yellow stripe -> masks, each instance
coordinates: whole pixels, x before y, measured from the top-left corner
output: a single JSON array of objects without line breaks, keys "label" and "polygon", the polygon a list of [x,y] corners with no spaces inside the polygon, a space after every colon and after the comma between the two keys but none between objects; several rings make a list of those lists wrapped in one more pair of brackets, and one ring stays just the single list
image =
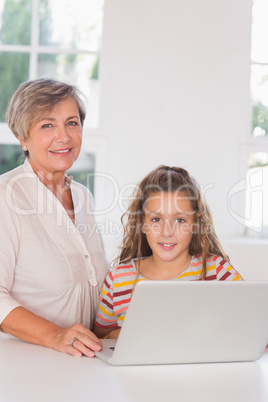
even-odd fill
[{"label": "yellow stripe", "polygon": [[101,293],[105,296],[106,296],[108,292],[105,291],[103,287],[102,286]]},{"label": "yellow stripe", "polygon": [[236,281],[240,279],[241,277],[238,273],[235,278],[234,278],[231,280]]},{"label": "yellow stripe", "polygon": [[118,322],[120,319],[120,321],[124,321],[125,317],[126,316],[122,315],[118,317],[117,318]]},{"label": "yellow stripe", "polygon": [[135,283],[135,280],[131,280],[133,281],[127,281],[120,283],[114,283],[114,288],[121,287],[125,286],[132,285]]},{"label": "yellow stripe", "polygon": [[[177,278],[180,278],[192,276],[197,276],[201,274],[202,270],[203,269],[201,269],[197,271],[193,271],[187,272],[183,274],[178,276]],[[207,268],[207,272],[215,270],[216,266],[217,265],[213,265],[213,266]]]},{"label": "yellow stripe", "polygon": [[114,314],[109,312],[100,305],[99,304],[99,309],[105,314],[111,317],[115,316],[114,315]]},{"label": "yellow stripe", "polygon": [[210,267],[207,267],[207,271],[211,271],[216,269],[216,265],[214,265]]},{"label": "yellow stripe", "polygon": [[202,270],[197,270],[199,271],[195,271],[187,272],[177,277],[179,278],[191,276],[195,276],[200,275],[201,271]]}]

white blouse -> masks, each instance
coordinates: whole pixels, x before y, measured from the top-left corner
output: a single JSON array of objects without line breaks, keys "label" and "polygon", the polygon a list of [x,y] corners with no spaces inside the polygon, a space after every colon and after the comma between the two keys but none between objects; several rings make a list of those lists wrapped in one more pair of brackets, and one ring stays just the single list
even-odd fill
[{"label": "white blouse", "polygon": [[91,193],[83,186],[68,178],[72,194],[75,217],[75,225],[71,220],[60,202],[46,186],[42,184],[32,169],[27,159],[23,165],[5,174],[0,176],[0,324],[13,309],[22,306],[36,314],[43,317],[56,324],[65,327],[79,322],[88,328],[92,328],[98,304],[98,296],[104,279],[108,270],[108,265],[105,255],[101,236],[98,232],[93,213],[93,201]]}]

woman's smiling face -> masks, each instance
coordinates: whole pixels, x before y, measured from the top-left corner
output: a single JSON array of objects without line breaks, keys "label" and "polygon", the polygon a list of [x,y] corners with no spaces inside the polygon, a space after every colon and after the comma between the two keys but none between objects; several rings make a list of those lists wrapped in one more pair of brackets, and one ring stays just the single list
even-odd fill
[{"label": "woman's smiling face", "polygon": [[152,250],[153,256],[158,258],[163,261],[179,261],[182,257],[185,258],[189,253],[189,248],[193,234],[194,222],[194,212],[190,202],[184,194],[180,192],[161,192],[153,194],[146,202],[144,213],[144,217],[143,230],[146,235],[148,243]]},{"label": "woman's smiling face", "polygon": [[82,143],[82,125],[80,121],[79,112],[76,102],[72,98],[68,98],[55,105],[52,111],[45,113],[30,129],[28,139],[25,141],[19,138],[22,147],[26,146],[29,153],[29,161],[35,172],[39,172],[52,179],[54,174],[61,172],[63,173],[70,168],[76,160],[80,152]]}]

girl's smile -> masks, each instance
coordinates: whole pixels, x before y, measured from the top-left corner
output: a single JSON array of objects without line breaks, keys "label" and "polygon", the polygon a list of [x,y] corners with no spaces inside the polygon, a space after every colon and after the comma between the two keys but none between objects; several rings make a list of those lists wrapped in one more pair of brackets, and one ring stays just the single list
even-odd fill
[{"label": "girl's smile", "polygon": [[165,250],[172,250],[176,245],[176,243],[159,243],[160,247],[164,249]]}]

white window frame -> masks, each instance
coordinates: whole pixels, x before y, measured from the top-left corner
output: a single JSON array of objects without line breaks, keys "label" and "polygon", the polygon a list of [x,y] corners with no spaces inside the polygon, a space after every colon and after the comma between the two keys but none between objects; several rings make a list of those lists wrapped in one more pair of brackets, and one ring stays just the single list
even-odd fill
[{"label": "white window frame", "polygon": [[[39,0],[32,0],[31,44],[29,45],[5,45],[0,43],[0,52],[17,52],[30,54],[29,77],[30,80],[37,78],[38,64],[38,56],[40,53],[45,54],[66,54],[70,55],[83,54],[91,55],[93,54],[99,56],[100,51],[93,51],[82,49],[41,46],[38,44],[39,36]],[[95,166],[94,171],[98,173],[106,171],[106,162],[107,158],[106,147],[107,142],[105,138],[98,135],[98,130],[94,128],[84,128],[84,135],[82,148],[81,152],[92,153],[95,155]],[[97,209],[101,211],[103,206],[103,200],[105,200],[106,194],[105,186],[97,173],[94,182],[94,198]],[[6,123],[0,123],[0,144],[10,144],[19,145],[18,141],[9,129]]]},{"label": "white window frame", "polygon": [[40,46],[38,42],[39,40],[39,0],[32,0],[32,10],[31,33],[31,41],[30,45],[10,45],[0,44],[0,52],[15,52],[26,53],[30,55],[29,76],[29,80],[37,78],[38,60],[38,56],[40,53],[45,54],[58,54],[79,55],[77,54],[99,55],[99,51],[92,51],[84,49],[66,48],[58,47]]}]

